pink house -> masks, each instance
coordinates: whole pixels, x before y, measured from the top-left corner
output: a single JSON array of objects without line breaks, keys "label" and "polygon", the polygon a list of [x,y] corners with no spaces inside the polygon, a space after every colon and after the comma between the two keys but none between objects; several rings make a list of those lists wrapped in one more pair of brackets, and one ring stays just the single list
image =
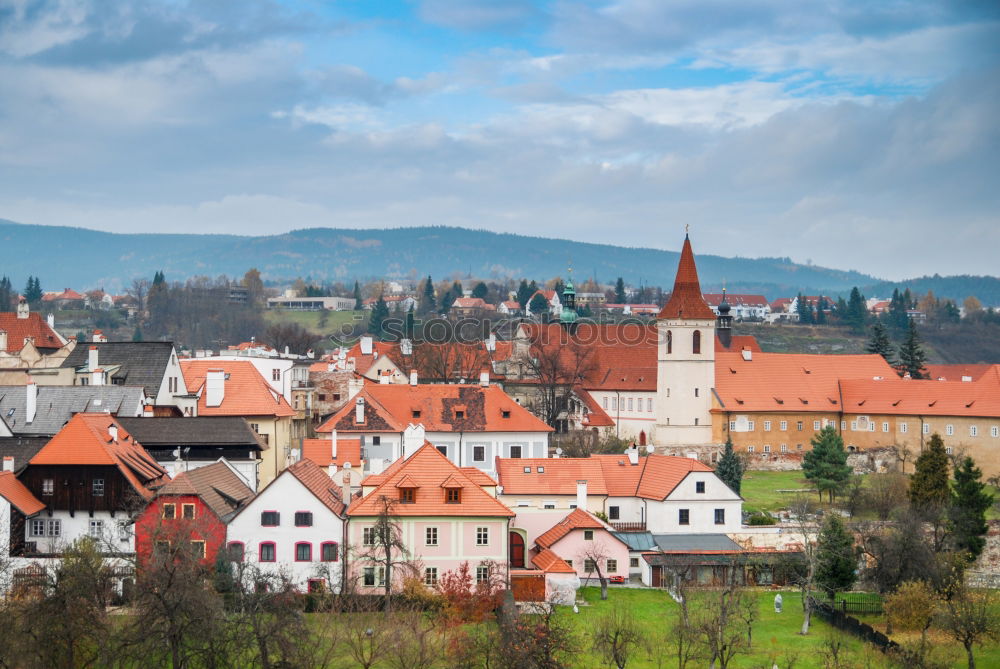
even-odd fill
[{"label": "pink house", "polygon": [[577,507],[556,524],[535,539],[536,556],[551,552],[570,565],[581,579],[598,578],[597,567],[607,577],[623,577],[627,579],[629,574],[629,547],[612,533],[612,528],[587,511]]},{"label": "pink house", "polygon": [[405,551],[393,559],[401,564],[392,568],[392,586],[397,587],[406,575],[415,571],[428,587],[436,585],[439,577],[466,562],[478,579],[490,578],[489,565],[500,565],[506,578],[510,521],[515,514],[496,498],[496,481],[476,468],[459,468],[429,442],[405,459],[398,460],[380,474],[367,477],[362,482],[362,495],[348,507],[348,539],[352,549],[351,570],[359,591],[382,588],[385,582],[385,565],[379,562],[380,546],[385,543],[377,537],[379,516],[387,514],[392,531],[405,547]]}]

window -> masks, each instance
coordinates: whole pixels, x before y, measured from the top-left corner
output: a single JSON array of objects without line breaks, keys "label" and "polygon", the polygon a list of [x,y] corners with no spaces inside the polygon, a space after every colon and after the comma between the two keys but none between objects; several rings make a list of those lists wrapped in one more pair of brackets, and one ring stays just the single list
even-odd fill
[{"label": "window", "polygon": [[300,562],[308,562],[312,561],[312,547],[311,543],[305,542],[300,542],[295,544],[295,561]]},{"label": "window", "polygon": [[311,527],[313,524],[313,516],[312,512],[304,511],[299,511],[294,514],[294,525],[297,527]]},{"label": "window", "polygon": [[280,381],[281,379],[281,372],[279,368],[273,368],[272,371],[272,381]]},{"label": "window", "polygon": [[694,390],[694,395],[695,397],[699,397],[699,388],[695,387]]},{"label": "window", "polygon": [[802,431],[803,429],[803,421],[797,421],[796,425],[797,429],[797,431]]},{"label": "window", "polygon": [[446,491],[446,503],[453,504],[457,504],[461,502],[461,488],[447,488]]},{"label": "window", "polygon": [[92,496],[104,496],[105,490],[105,483],[104,479],[92,479]]},{"label": "window", "polygon": [[425,585],[430,586],[437,586],[437,581],[438,571],[436,567],[425,567],[424,580]]},{"label": "window", "polygon": [[814,420],[813,423],[813,430],[818,432],[821,428],[821,422],[818,420]]},{"label": "window", "polygon": [[573,561],[572,559],[568,559],[564,561],[571,567],[573,567]]},{"label": "window", "polygon": [[750,453],[754,453],[755,451],[755,446],[753,445],[748,445],[747,448],[747,452]]},{"label": "window", "polygon": [[430,546],[438,546],[438,527],[426,527],[425,530],[425,545]]},{"label": "window", "polygon": [[666,338],[666,350],[667,354],[672,354],[672,331],[668,330]]},{"label": "window", "polygon": [[697,481],[695,485],[696,485],[696,493],[705,493],[705,482],[703,481]]},{"label": "window", "polygon": [[185,519],[195,519],[195,504],[191,503],[182,504],[182,517]]},{"label": "window", "polygon": [[882,425],[882,432],[884,433],[888,433],[889,431],[889,427],[890,427],[888,422],[883,422]]},{"label": "window", "polygon": [[736,422],[734,421],[730,421],[729,424],[729,430],[731,431],[735,431],[736,429]]},{"label": "window", "polygon": [[520,459],[522,456],[522,446],[518,445],[510,446],[510,458],[515,459]]},{"label": "window", "polygon": [[89,522],[89,534],[91,537],[100,538],[103,534],[103,520],[91,519]]},{"label": "window", "polygon": [[125,521],[118,521],[118,532],[120,541],[127,541],[131,539],[132,535],[132,525]]},{"label": "window", "polygon": [[54,494],[54,479],[44,479],[42,483],[42,496],[50,496]]},{"label": "window", "polygon": [[606,564],[606,569],[608,573],[614,573],[618,571],[617,559],[607,559]]},{"label": "window", "polygon": [[689,509],[680,509],[679,514],[678,521],[680,525],[689,525]]},{"label": "window", "polygon": [[610,520],[618,520],[620,517],[620,506],[608,506],[608,516]]},{"label": "window", "polygon": [[527,474],[530,474],[532,470],[530,466],[527,466],[523,468],[523,472]]},{"label": "window", "polygon": [[846,420],[842,420],[841,423],[841,431],[847,430],[846,429],[847,425],[847,421]]},{"label": "window", "polygon": [[245,547],[242,542],[234,541],[228,544],[227,549],[227,555],[229,560],[235,562],[242,562],[245,554]]},{"label": "window", "polygon": [[748,430],[751,431],[755,431],[755,421],[751,420],[749,421],[748,422]]},{"label": "window", "polygon": [[899,431],[902,433],[907,433],[908,429],[908,424],[905,422],[901,422],[899,426]]},{"label": "window", "polygon": [[485,446],[473,446],[473,461],[478,462],[485,462]]},{"label": "window", "polygon": [[479,584],[487,583],[489,579],[489,567],[485,566],[477,566],[476,571],[476,583]]},{"label": "window", "polygon": [[463,410],[455,410],[455,415],[456,419],[464,419],[465,415],[465,411]]},{"label": "window", "polygon": [[995,438],[1000,437],[1000,427],[996,426],[992,426],[991,429],[991,437]]},{"label": "window", "polygon": [[618,401],[617,397],[613,398],[612,399],[612,410],[617,410],[618,408]]},{"label": "window", "polygon": [[771,447],[769,444],[765,444],[763,447],[763,452],[766,453],[770,453],[771,451]]},{"label": "window", "polygon": [[32,537],[45,537],[46,523],[44,519],[32,519],[30,523],[30,528],[29,535]]},{"label": "window", "polygon": [[255,423],[249,423],[249,424],[251,428],[254,432],[259,434],[260,432],[259,424]]},{"label": "window", "polygon": [[607,409],[609,408],[608,397],[606,396],[602,399],[603,409]]},{"label": "window", "polygon": [[204,559],[206,555],[206,550],[205,541],[200,540],[196,540],[189,543],[192,556],[197,559]]},{"label": "window", "polygon": [[375,545],[376,533],[376,529],[373,527],[364,527],[363,530],[363,545],[370,546]]},{"label": "window", "polygon": [[927,433],[928,435],[930,431],[930,427],[929,423],[923,423],[922,426],[922,433],[926,435]]},{"label": "window", "polygon": [[436,446],[436,448],[440,453],[446,457],[448,457],[447,446]]},{"label": "window", "polygon": [[772,423],[770,420],[765,420],[763,423],[763,427],[764,431],[771,431]]},{"label": "window", "polygon": [[652,398],[648,398],[647,401],[647,412],[652,412],[653,410],[653,402]]},{"label": "window", "polygon": [[325,542],[321,544],[320,559],[324,562],[336,562],[339,558],[339,548],[337,543],[333,542]]},{"label": "window", "polygon": [[274,562],[276,559],[276,548],[274,542],[262,542],[259,547],[259,562]]},{"label": "window", "polygon": [[725,525],[725,509],[714,509],[714,521],[716,525]]},{"label": "window", "polygon": [[544,466],[537,466],[536,468],[536,472],[540,474],[545,472]]},{"label": "window", "polygon": [[280,513],[277,511],[263,511],[261,514],[261,526],[270,527],[278,526],[280,523]]},{"label": "window", "polygon": [[969,427],[969,435],[970,437],[974,437],[978,436],[978,427],[974,425],[973,425]]},{"label": "window", "polygon": [[779,429],[782,431],[787,431],[787,427],[788,425],[786,420],[782,420],[779,424]]},{"label": "window", "polygon": [[381,444],[381,437],[379,436],[372,436],[372,445],[376,446]]},{"label": "window", "polygon": [[780,444],[780,452],[785,453],[788,451],[788,447],[787,444]]},{"label": "window", "polygon": [[375,567],[364,567],[363,570],[363,586],[376,586],[375,573]]},{"label": "window", "polygon": [[594,531],[592,530],[584,530],[584,540],[591,541],[594,539]]},{"label": "window", "polygon": [[873,432],[874,432],[876,428],[875,423],[874,421],[869,421],[868,426],[868,431]]},{"label": "window", "polygon": [[692,354],[701,354],[701,331],[695,330],[692,336]]},{"label": "window", "polygon": [[630,568],[638,568],[639,566],[639,558],[634,557],[630,557],[629,564]]},{"label": "window", "polygon": [[946,454],[951,455],[953,452],[953,448],[949,446],[945,448]]},{"label": "window", "polygon": [[556,506],[555,502],[551,501],[547,501],[543,502],[543,509],[554,509],[557,507]]},{"label": "window", "polygon": [[851,424],[851,431],[857,431],[858,429],[858,421],[852,419]]},{"label": "window", "polygon": [[400,488],[400,492],[399,499],[400,503],[405,504],[411,504],[415,503],[415,488]]},{"label": "window", "polygon": [[489,527],[477,527],[476,532],[476,546],[484,546],[489,545]]},{"label": "window", "polygon": [[162,505],[162,519],[174,519],[176,516],[176,505],[172,503],[166,503]]},{"label": "window", "polygon": [[584,569],[587,573],[596,571],[597,566],[595,561],[591,559],[585,559],[584,564]]},{"label": "window", "polygon": [[632,411],[633,409],[633,398],[628,398],[628,411]]}]

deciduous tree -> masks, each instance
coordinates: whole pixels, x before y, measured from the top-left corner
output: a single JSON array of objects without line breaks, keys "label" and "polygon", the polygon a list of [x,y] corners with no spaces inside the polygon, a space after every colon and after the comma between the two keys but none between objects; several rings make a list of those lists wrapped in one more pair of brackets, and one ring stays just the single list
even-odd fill
[{"label": "deciduous tree", "polygon": [[967,655],[968,669],[975,669],[976,665],[973,648],[987,642],[1000,640],[1000,601],[995,590],[981,589],[973,589],[963,585],[949,597],[944,599],[940,619],[941,628],[963,646]]},{"label": "deciduous tree", "polygon": [[621,602],[615,602],[610,609],[595,621],[591,633],[593,648],[605,661],[612,664],[619,669],[624,669],[642,646],[644,639],[644,634],[631,610]]}]

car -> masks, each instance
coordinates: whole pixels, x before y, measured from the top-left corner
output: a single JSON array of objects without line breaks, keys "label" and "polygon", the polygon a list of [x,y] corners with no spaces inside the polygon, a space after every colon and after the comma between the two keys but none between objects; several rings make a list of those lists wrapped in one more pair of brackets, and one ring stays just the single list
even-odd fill
[{"label": "car", "polygon": [[614,575],[609,577],[610,583],[615,584],[625,584],[625,577],[618,575]]}]

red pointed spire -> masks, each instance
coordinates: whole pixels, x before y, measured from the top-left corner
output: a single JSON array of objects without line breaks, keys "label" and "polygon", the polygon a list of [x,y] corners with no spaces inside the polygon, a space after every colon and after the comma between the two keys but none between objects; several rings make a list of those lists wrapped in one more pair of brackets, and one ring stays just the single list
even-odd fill
[{"label": "red pointed spire", "polygon": [[680,258],[674,286],[670,298],[658,315],[658,319],[709,320],[715,320],[715,314],[705,301],[702,295],[698,275],[689,237],[686,235]]}]

